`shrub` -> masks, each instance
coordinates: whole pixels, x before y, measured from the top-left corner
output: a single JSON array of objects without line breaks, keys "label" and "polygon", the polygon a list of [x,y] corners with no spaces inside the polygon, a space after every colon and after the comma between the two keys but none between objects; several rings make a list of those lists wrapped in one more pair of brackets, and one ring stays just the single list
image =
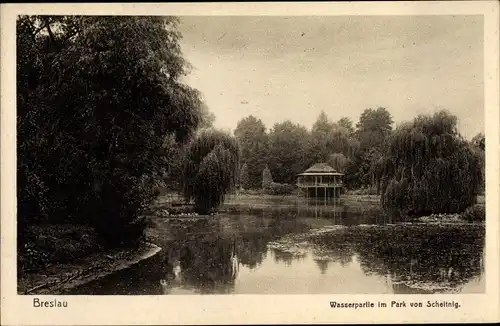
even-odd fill
[{"label": "shrub", "polygon": [[265,193],[269,195],[287,195],[292,194],[295,188],[293,185],[277,183],[273,182],[269,185],[269,187],[264,190]]}]

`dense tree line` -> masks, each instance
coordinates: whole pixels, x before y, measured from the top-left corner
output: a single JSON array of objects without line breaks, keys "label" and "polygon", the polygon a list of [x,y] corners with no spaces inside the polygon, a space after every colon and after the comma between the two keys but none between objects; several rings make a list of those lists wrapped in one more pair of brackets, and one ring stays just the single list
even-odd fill
[{"label": "dense tree line", "polygon": [[302,172],[314,163],[323,162],[327,163],[340,172],[346,173],[345,181],[347,186],[352,189],[363,187],[370,187],[376,184],[375,172],[381,156],[381,152],[385,141],[392,129],[392,117],[386,109],[380,107],[376,110],[368,109],[363,112],[355,129],[352,122],[348,117],[343,117],[336,122],[330,120],[325,112],[321,111],[310,131],[304,126],[287,121],[274,124],[271,129],[267,130],[262,121],[254,116],[249,116],[240,120],[234,133],[239,142],[242,149],[242,164],[246,164],[248,170],[249,186],[253,188],[260,188],[262,184],[262,173],[267,165],[276,183],[295,183],[297,174]]},{"label": "dense tree line", "polygon": [[383,195],[381,201],[384,208],[392,213],[396,211],[420,216],[425,214],[462,212],[475,203],[476,195],[484,191],[484,163],[485,141],[482,132],[467,142],[458,132],[456,128],[457,118],[446,111],[442,111],[430,116],[419,116],[413,122],[403,123],[394,131],[392,115],[385,108],[365,109],[354,128],[351,120],[345,117],[336,122],[331,121],[325,112],[321,112],[310,130],[304,126],[287,121],[277,123],[267,132],[261,120],[251,116],[241,120],[235,132],[244,154],[242,158],[246,171],[256,170],[251,174],[245,175],[247,186],[258,188],[262,187],[264,175],[272,175],[274,183],[294,184],[298,173],[302,172],[314,163],[325,162],[340,172],[344,173],[344,184],[349,189],[366,188],[370,193]]}]

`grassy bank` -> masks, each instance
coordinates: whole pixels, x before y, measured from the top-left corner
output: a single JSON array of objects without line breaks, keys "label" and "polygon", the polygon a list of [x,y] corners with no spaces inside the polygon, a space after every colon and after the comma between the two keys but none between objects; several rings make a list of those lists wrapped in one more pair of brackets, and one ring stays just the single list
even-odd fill
[{"label": "grassy bank", "polygon": [[86,226],[66,224],[62,225],[46,225],[28,226],[29,237],[22,254],[18,255],[18,277],[17,288],[19,294],[55,294],[65,290],[107,275],[115,271],[129,266],[158,252],[160,248],[150,243],[141,243],[133,248],[106,248],[93,229]]}]

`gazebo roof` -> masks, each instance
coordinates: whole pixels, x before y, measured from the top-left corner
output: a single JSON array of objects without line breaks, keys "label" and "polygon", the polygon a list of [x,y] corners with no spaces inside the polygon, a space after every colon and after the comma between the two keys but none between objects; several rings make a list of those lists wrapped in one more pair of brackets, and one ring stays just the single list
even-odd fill
[{"label": "gazebo roof", "polygon": [[342,173],[338,173],[337,171],[327,164],[325,163],[318,163],[316,164],[315,164],[299,175],[343,175]]}]

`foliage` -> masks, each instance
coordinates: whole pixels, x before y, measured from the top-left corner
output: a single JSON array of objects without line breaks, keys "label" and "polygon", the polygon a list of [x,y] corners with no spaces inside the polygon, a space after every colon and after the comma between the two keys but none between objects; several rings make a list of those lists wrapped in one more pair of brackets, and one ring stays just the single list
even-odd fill
[{"label": "foliage", "polygon": [[346,130],[349,136],[353,135],[355,131],[353,125],[353,123],[351,119],[347,117],[342,117],[337,121],[337,125]]},{"label": "foliage", "polygon": [[241,159],[243,164],[247,164],[249,177],[249,188],[259,188],[261,184],[261,173],[266,164],[268,153],[268,136],[266,132],[266,128],[262,121],[251,115],[239,121],[235,130],[234,134],[238,140],[241,148]]},{"label": "foliage", "polygon": [[349,161],[342,153],[334,153],[330,155],[328,160],[327,163],[329,165],[337,171],[343,173]]},{"label": "foliage", "polygon": [[373,109],[367,109],[362,113],[356,126],[356,135],[360,142],[360,147],[363,152],[374,148],[381,150],[384,144],[385,139],[389,136],[392,130],[392,126],[393,122],[392,117],[389,112],[384,108],[380,107],[375,110]]},{"label": "foliage", "polygon": [[208,128],[212,128],[216,118],[213,112],[210,111],[208,107],[205,103],[202,103],[200,107],[200,114],[201,114],[199,127],[202,128],[206,129]]},{"label": "foliage", "polygon": [[264,189],[264,193],[270,195],[288,195],[292,193],[295,188],[293,185],[288,184],[284,184],[272,182],[268,187]]},{"label": "foliage", "polygon": [[241,188],[245,189],[249,189],[250,187],[249,177],[248,170],[248,166],[245,162],[242,167],[240,171],[240,180],[239,178]]},{"label": "foliage", "polygon": [[270,187],[273,182],[273,180],[271,172],[267,165],[266,165],[265,169],[262,172],[262,188],[265,189]]},{"label": "foliage", "polygon": [[472,150],[473,150],[480,160],[481,169],[482,175],[482,180],[481,189],[480,193],[484,193],[485,189],[485,180],[486,182],[485,175],[485,137],[483,133],[478,133],[477,135],[472,138],[471,143]]},{"label": "foliage", "polygon": [[482,180],[480,160],[465,140],[458,133],[456,128],[457,118],[444,110],[431,116],[418,116],[413,122],[400,125],[389,139],[387,148],[382,159],[382,193],[381,202],[384,209],[391,213],[421,216],[442,213],[459,213],[475,203]]},{"label": "foliage", "polygon": [[471,141],[472,146],[479,149],[483,151],[485,151],[485,136],[483,133],[479,133],[473,137]]},{"label": "foliage", "polygon": [[311,160],[307,153],[309,146],[309,134],[307,129],[301,125],[292,123],[288,120],[281,123],[275,124],[269,135],[269,158],[268,156],[269,167],[273,175],[274,181],[281,183],[295,183],[297,174],[302,172],[311,164]]},{"label": "foliage", "polygon": [[188,65],[181,53],[176,19],[171,17],[69,16],[21,16],[17,21],[18,208],[20,235],[28,220],[72,221],[91,224],[112,244],[123,244],[136,241],[133,237],[142,234],[141,223],[132,223],[141,211],[153,198],[152,185],[163,172],[165,150],[161,156],[165,135],[174,134],[177,141],[187,138],[200,122],[200,101],[198,92],[181,83],[181,76],[187,72]]},{"label": "foliage", "polygon": [[462,215],[462,218],[466,220],[471,222],[478,221],[485,221],[486,215],[485,210],[485,206],[483,205],[477,204],[475,205],[470,207],[466,209]]},{"label": "foliage", "polygon": [[309,155],[311,159],[311,163],[322,162],[328,161],[331,155],[335,153],[340,153],[348,157],[352,156],[353,150],[350,145],[355,145],[349,140],[350,135],[347,129],[344,128],[335,123],[331,122],[325,112],[322,110],[313,126],[311,132],[311,141],[309,149]]},{"label": "foliage", "polygon": [[31,225],[26,228],[29,234],[28,241],[24,242],[25,254],[18,256],[19,262],[19,266],[18,273],[22,273],[23,271],[44,269],[48,264],[57,263],[65,263],[69,262],[75,258],[80,258],[102,250],[102,244],[99,240],[99,238],[94,229],[85,226],[65,225]]},{"label": "foliage", "polygon": [[183,193],[186,200],[194,199],[196,213],[205,214],[214,209],[218,208],[223,202],[224,196],[230,189],[236,185],[239,177],[240,149],[237,140],[229,134],[222,131],[211,129],[207,129],[199,132],[197,136],[191,141],[187,148],[184,159],[183,167]]}]

